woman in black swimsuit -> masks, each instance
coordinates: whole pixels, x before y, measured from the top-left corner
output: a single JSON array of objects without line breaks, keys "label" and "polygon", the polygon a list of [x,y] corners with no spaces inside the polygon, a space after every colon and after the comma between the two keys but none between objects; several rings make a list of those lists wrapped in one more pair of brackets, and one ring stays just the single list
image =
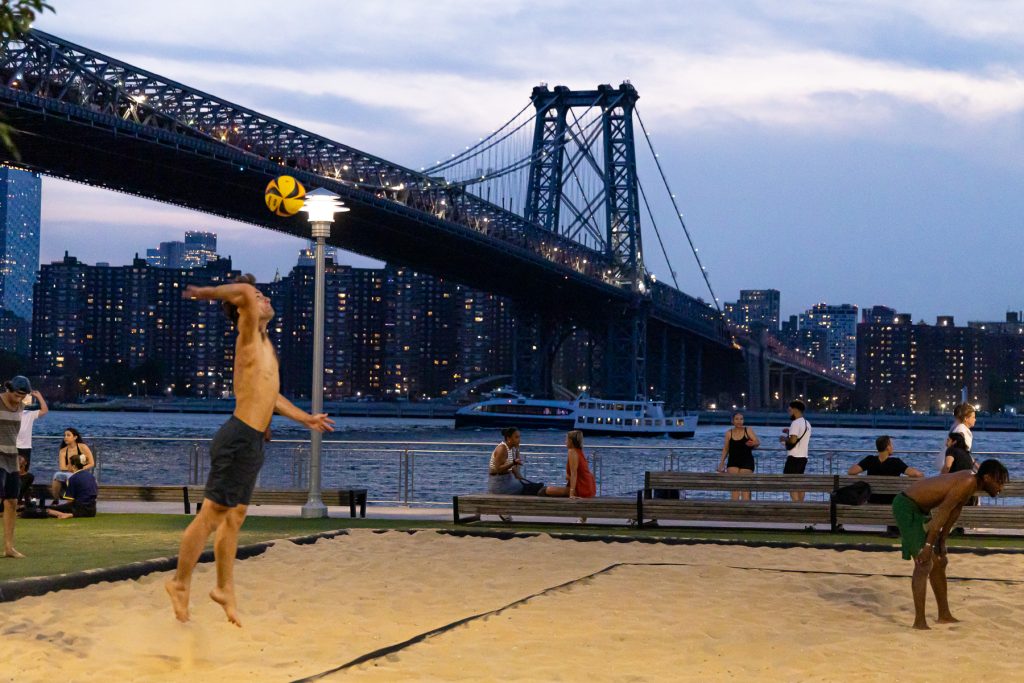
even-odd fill
[{"label": "woman in black swimsuit", "polygon": [[[752,451],[760,446],[760,441],[753,429],[745,427],[743,414],[738,412],[732,416],[732,427],[725,434],[725,439],[718,471],[733,474],[749,474],[755,471],[755,462]],[[732,491],[732,500],[750,500],[750,491]]]}]

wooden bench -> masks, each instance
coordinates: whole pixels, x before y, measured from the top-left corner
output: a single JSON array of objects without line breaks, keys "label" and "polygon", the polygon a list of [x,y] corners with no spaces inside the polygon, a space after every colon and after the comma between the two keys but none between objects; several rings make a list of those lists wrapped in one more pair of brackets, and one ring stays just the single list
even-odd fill
[{"label": "wooden bench", "polygon": [[[98,499],[102,501],[121,500],[164,502],[182,502],[185,514],[191,514],[191,502],[196,501],[196,512],[200,509],[204,495],[204,488],[200,486],[146,486],[100,485]],[[326,506],[348,506],[352,518],[356,517],[356,508],[359,507],[359,516],[365,518],[367,489],[322,490],[321,497]],[[308,490],[283,490],[255,489],[251,502],[252,505],[302,505],[308,500]]]},{"label": "wooden bench", "polygon": [[[739,491],[787,493],[791,491],[831,494],[835,487],[835,477],[831,475],[731,474],[696,472],[663,471],[645,473],[643,496],[639,502],[638,525],[642,527],[645,521],[652,520],[729,522],[733,523],[770,522],[808,525],[825,524],[832,526],[832,507],[829,501],[794,502],[787,500],[760,500],[740,501],[687,497],[687,493],[702,491]],[[680,499],[653,499],[653,490],[675,490],[680,492]]]},{"label": "wooden bench", "polygon": [[571,499],[567,498],[486,494],[453,496],[453,515],[455,524],[462,524],[480,520],[482,515],[513,515],[531,517],[580,517],[631,520],[636,520],[638,497],[599,497]]},{"label": "wooden bench", "polygon": [[[998,528],[1015,529],[1024,528],[1024,506],[998,504],[982,492],[980,506],[964,506],[957,524],[966,528]],[[836,525],[852,524],[869,525],[885,525],[890,526],[895,524],[890,504],[869,504],[860,506],[844,505],[836,505]],[[906,477],[870,477],[842,476],[837,478],[837,487],[845,486],[857,481],[867,481],[871,486],[872,494],[897,494],[917,480]],[[1002,498],[1024,498],[1024,482],[1007,482],[1000,496]]]}]

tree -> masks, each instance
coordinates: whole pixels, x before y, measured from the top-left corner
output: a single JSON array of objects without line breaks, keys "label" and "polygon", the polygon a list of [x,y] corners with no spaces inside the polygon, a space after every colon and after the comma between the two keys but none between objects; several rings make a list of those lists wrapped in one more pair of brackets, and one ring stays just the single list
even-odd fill
[{"label": "tree", "polygon": [[[18,37],[27,32],[38,14],[48,10],[54,11],[52,6],[42,0],[0,0],[0,42],[6,45],[9,41]],[[0,120],[0,145],[17,159],[20,157],[12,139],[10,126]]]}]

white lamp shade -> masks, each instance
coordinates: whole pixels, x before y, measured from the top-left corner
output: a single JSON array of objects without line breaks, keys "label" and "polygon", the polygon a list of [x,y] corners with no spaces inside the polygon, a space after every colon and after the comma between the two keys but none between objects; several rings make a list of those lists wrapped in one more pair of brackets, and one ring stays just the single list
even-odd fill
[{"label": "white lamp shade", "polygon": [[307,212],[310,223],[325,222],[333,222],[335,213],[350,211],[343,206],[337,195],[323,188],[317,188],[307,194],[301,211]]}]

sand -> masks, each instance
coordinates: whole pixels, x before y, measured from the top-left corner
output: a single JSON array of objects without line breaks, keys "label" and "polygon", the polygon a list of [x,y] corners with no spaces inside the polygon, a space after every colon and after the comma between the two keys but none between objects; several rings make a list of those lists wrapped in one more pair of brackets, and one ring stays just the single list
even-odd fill
[{"label": "sand", "polygon": [[[416,533],[353,531],[350,535],[304,547],[282,542],[261,556],[238,563],[236,572],[243,629],[227,624],[219,607],[205,597],[214,580],[212,565],[200,565],[195,575],[192,622],[175,622],[161,587],[168,573],[5,603],[0,621],[0,681],[290,681],[330,671],[362,655],[474,615],[488,614],[390,654],[327,676],[322,680],[529,680],[822,681],[955,680],[957,676],[1015,678],[1024,661],[1019,643],[1024,630],[1023,584],[989,581],[951,581],[951,608],[963,623],[921,632],[911,630],[910,565],[894,553],[701,545],[691,546],[563,541],[544,536],[509,540],[454,537],[433,532]],[[1021,581],[1024,556],[953,555],[950,576]],[[934,619],[934,605],[929,595],[929,617]]]}]

